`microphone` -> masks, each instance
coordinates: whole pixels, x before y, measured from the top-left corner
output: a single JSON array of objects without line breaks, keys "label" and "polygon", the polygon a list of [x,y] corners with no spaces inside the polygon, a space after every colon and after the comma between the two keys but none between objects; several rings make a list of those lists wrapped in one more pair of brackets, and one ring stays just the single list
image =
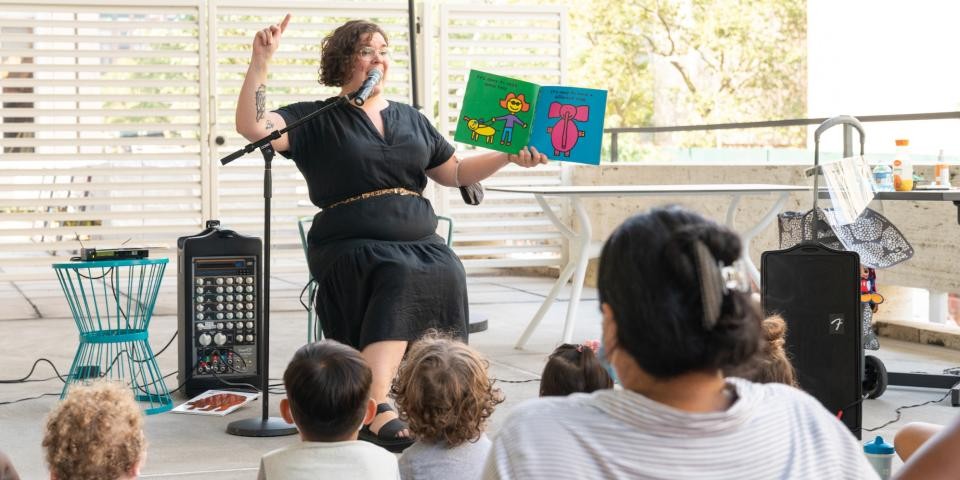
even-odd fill
[{"label": "microphone", "polygon": [[382,77],[383,73],[380,69],[374,68],[368,72],[368,76],[361,86],[353,95],[352,99],[356,106],[360,106],[364,105],[365,101],[371,94],[375,85],[379,83]]}]

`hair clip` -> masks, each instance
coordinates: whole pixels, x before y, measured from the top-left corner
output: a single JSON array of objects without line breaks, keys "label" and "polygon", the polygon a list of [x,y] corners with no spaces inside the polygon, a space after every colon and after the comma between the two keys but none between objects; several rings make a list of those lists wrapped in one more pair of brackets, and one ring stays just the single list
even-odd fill
[{"label": "hair clip", "polygon": [[706,245],[699,240],[695,240],[694,244],[697,272],[700,283],[700,290],[703,313],[703,325],[705,329],[712,330],[718,319],[726,291],[720,271],[720,264],[715,259]]},{"label": "hair clip", "polygon": [[728,293],[731,291],[748,292],[750,289],[750,280],[745,268],[744,262],[737,260],[731,265],[723,265],[718,261],[718,266],[723,283],[724,289],[724,294]]},{"label": "hair clip", "polygon": [[582,353],[583,351],[583,346],[582,344],[578,344],[576,347],[576,351],[579,353]]}]

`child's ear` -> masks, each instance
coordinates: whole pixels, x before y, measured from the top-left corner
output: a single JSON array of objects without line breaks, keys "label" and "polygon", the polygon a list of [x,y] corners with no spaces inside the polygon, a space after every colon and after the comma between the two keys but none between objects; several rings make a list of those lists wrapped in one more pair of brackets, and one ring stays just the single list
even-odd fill
[{"label": "child's ear", "polygon": [[367,403],[364,416],[362,423],[364,425],[368,425],[372,423],[377,413],[377,402],[373,398],[369,398]]},{"label": "child's ear", "polygon": [[285,422],[291,424],[295,423],[293,418],[292,413],[288,399],[285,398],[280,401],[280,410],[281,416]]}]

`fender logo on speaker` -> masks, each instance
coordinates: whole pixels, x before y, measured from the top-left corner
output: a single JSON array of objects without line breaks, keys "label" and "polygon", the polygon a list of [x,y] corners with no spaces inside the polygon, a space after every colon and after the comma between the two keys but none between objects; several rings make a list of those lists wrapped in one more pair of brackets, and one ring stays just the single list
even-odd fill
[{"label": "fender logo on speaker", "polygon": [[845,323],[843,314],[830,314],[829,329],[829,333],[832,335],[844,335],[844,325]]}]

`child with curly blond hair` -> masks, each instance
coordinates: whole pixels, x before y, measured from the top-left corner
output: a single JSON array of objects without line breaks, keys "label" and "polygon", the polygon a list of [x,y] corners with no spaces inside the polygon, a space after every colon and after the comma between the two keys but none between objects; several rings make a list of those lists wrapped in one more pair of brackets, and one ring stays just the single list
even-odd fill
[{"label": "child with curly blond hair", "polygon": [[396,402],[401,419],[407,422],[417,441],[404,452],[399,461],[401,478],[405,480],[447,478],[455,471],[458,479],[475,479],[480,477],[491,443],[484,433],[486,422],[492,414],[496,405],[503,401],[502,392],[494,387],[487,371],[488,363],[478,352],[461,342],[433,334],[428,334],[412,346],[401,366],[392,387],[391,393]]},{"label": "child with curly blond hair", "polygon": [[116,480],[137,478],[146,455],[146,441],[143,431],[143,415],[129,388],[116,382],[99,381],[86,386],[80,385],[71,387],[66,398],[48,416],[42,443],[52,480]]}]

